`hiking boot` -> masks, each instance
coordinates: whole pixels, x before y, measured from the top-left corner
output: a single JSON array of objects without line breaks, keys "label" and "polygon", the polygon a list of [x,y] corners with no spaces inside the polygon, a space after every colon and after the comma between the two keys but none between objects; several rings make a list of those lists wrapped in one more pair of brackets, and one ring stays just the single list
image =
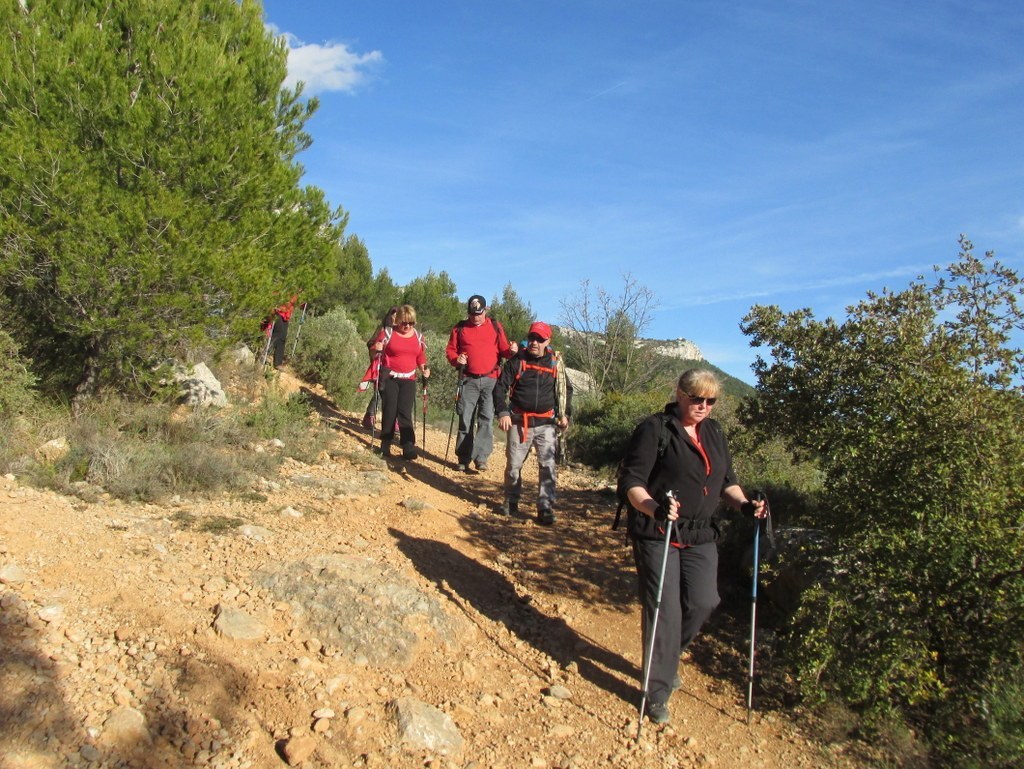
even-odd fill
[{"label": "hiking boot", "polygon": [[479,461],[478,459],[475,463],[476,470],[480,472],[486,471],[488,466],[486,461]]},{"label": "hiking boot", "polygon": [[670,713],[666,703],[662,703],[648,702],[646,707],[647,715],[650,721],[655,724],[666,724],[670,719]]},{"label": "hiking boot", "polygon": [[507,516],[518,516],[518,501],[506,499],[500,507],[498,512],[502,515]]},{"label": "hiking boot", "polygon": [[410,444],[403,444],[402,451],[403,459],[411,461],[417,459],[418,453],[415,444],[408,443]]},{"label": "hiking boot", "polygon": [[384,458],[388,458],[392,456],[392,448],[391,441],[382,441],[380,449],[381,456]]},{"label": "hiking boot", "polygon": [[536,520],[539,525],[546,526],[554,525],[556,519],[551,509],[547,508],[543,508],[538,511]]},{"label": "hiking boot", "polygon": [[462,462],[458,462],[455,469],[459,472],[468,472],[468,465]]}]

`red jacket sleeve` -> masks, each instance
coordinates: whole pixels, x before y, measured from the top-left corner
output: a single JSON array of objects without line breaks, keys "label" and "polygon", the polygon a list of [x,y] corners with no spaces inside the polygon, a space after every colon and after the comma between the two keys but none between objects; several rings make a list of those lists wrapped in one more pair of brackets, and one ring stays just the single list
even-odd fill
[{"label": "red jacket sleeve", "polygon": [[458,345],[458,334],[459,326],[457,325],[452,328],[445,352],[446,358],[452,366],[459,366],[456,361],[459,354]]}]

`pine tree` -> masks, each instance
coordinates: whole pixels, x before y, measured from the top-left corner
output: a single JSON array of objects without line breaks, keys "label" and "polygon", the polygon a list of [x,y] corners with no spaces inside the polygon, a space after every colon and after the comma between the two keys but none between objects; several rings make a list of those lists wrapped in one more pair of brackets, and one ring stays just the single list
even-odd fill
[{"label": "pine tree", "polygon": [[260,6],[251,0],[125,0],[102,2],[4,4],[0,17],[0,155],[6,159],[0,170],[0,288],[20,322],[10,329],[53,389],[64,390],[112,386],[125,390],[142,383],[156,361],[179,354],[198,339],[231,340],[245,334],[281,298],[319,282],[345,226],[343,211],[331,210],[320,189],[300,186],[302,168],[294,158],[311,143],[303,127],[318,105],[281,86],[286,73],[286,46],[265,30]]}]

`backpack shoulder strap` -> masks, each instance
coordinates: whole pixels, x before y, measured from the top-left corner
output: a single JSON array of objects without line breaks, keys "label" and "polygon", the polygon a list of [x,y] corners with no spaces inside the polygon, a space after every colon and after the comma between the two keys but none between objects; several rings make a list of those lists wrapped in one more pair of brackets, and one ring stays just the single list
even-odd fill
[{"label": "backpack shoulder strap", "polygon": [[661,428],[659,433],[658,450],[658,457],[659,461],[663,458],[667,450],[668,445],[671,439],[671,432],[668,427],[673,418],[670,414],[661,413]]},{"label": "backpack shoulder strap", "polygon": [[497,347],[500,343],[501,336],[505,334],[505,330],[499,321],[495,319],[491,319],[495,332],[495,343]]},{"label": "backpack shoulder strap", "polygon": [[[671,439],[671,432],[668,426],[672,418],[670,414],[660,413],[660,426],[657,451],[657,461],[660,462],[664,456]],[[629,506],[628,501],[624,498],[620,498],[618,504],[614,521],[611,527],[613,530],[617,530],[620,524],[623,510]],[[621,473],[621,461],[619,469]]]}]

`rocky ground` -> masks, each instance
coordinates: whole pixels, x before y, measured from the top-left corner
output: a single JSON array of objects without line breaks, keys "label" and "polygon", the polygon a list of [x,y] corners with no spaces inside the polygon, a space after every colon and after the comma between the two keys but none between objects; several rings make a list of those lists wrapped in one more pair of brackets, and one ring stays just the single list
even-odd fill
[{"label": "rocky ground", "polygon": [[[211,499],[176,499],[169,505],[126,504],[95,494],[64,496],[27,487],[11,476],[0,478],[0,768],[9,769],[64,767],[496,767],[850,767],[858,764],[845,743],[824,743],[794,714],[767,697],[746,724],[746,627],[723,610],[682,669],[683,687],[673,698],[670,725],[645,724],[637,741],[639,632],[630,553],[609,529],[614,504],[593,477],[568,469],[560,473],[559,521],[551,529],[497,515],[503,459],[500,449],[485,472],[461,474],[443,464],[448,432],[428,428],[424,455],[417,462],[383,461],[372,453],[357,414],[328,412],[336,443],[314,466],[287,461],[277,477],[260,479],[250,493]],[[536,478],[531,458],[525,482],[533,490]]]}]

